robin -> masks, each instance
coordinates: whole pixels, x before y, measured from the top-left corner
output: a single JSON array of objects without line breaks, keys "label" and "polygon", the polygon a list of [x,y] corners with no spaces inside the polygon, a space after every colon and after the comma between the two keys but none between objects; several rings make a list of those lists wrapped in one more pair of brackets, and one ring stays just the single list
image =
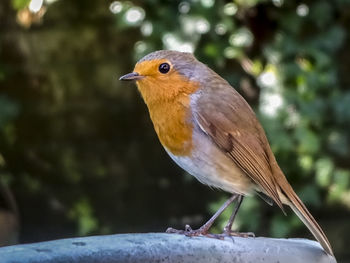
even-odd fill
[{"label": "robin", "polygon": [[236,206],[224,230],[224,235],[235,235],[231,229],[233,222],[244,196],[254,193],[261,193],[271,199],[284,211],[283,205],[288,205],[308,228],[329,255],[333,255],[331,246],[324,232],[291,187],[277,163],[264,131],[262,127],[251,108],[241,95],[226,81],[204,64],[198,61],[192,54],[176,51],[160,50],[147,55],[137,62],[133,72],[122,76],[120,80],[134,80],[148,108],[150,116],[159,139],[164,148],[169,155],[177,164],[204,184],[233,194],[212,217],[208,222],[198,229],[194,230],[187,225],[184,230],[167,229],[168,233],[184,233],[189,236],[210,235],[209,230],[216,218],[232,203],[236,200]]}]

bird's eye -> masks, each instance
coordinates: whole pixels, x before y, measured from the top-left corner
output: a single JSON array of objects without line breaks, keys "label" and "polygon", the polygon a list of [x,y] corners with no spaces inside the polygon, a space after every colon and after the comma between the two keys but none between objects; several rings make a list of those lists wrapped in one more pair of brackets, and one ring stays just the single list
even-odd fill
[{"label": "bird's eye", "polygon": [[170,69],[170,65],[167,63],[164,63],[160,64],[159,68],[159,72],[163,73],[164,74],[168,73]]}]

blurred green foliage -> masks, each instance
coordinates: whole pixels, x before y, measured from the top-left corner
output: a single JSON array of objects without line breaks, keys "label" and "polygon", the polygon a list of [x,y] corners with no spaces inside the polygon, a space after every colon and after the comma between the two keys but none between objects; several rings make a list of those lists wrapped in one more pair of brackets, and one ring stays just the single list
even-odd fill
[{"label": "blurred green foliage", "polygon": [[31,0],[12,0],[12,2],[11,2],[14,9],[18,10],[26,8],[29,5],[30,1]]},{"label": "blurred green foliage", "polygon": [[[34,241],[80,234],[144,231],[163,231],[169,224],[181,228],[184,223],[201,224],[223,202],[225,195],[201,185],[174,165],[161,148],[154,133],[145,108],[133,85],[128,86],[117,83],[117,77],[132,70],[134,63],[145,54],[158,49],[175,49],[194,52],[197,58],[207,64],[232,84],[254,108],[263,124],[280,165],[294,188],[325,229],[337,253],[344,259],[350,256],[345,248],[348,241],[350,206],[350,77],[348,65],[350,58],[349,30],[350,26],[350,0],[290,0],[239,0],[229,1],[199,0],[177,1],[69,1],[65,0],[45,1],[38,12],[32,5],[35,1],[7,0],[0,3],[0,14],[4,22],[0,27],[0,175],[15,193],[22,216],[22,241]],[[247,197],[234,225],[242,231],[255,231],[259,235],[285,236],[308,235],[305,226],[290,212],[286,218],[277,208],[270,208],[259,199]],[[229,210],[220,219],[215,231],[220,231],[229,216]]]}]

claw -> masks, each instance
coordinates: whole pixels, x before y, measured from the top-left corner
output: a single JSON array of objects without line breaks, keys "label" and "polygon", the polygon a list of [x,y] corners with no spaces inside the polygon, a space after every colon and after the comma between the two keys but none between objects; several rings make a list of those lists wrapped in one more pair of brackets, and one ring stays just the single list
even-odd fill
[{"label": "claw", "polygon": [[185,227],[185,231],[188,232],[192,232],[193,231],[190,225],[186,224]]}]

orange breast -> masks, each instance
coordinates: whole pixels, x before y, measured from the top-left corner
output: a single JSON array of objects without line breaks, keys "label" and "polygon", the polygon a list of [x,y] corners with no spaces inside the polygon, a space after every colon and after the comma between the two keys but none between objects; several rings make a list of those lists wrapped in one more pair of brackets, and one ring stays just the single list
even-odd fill
[{"label": "orange breast", "polygon": [[193,147],[192,142],[192,135],[193,125],[191,121],[190,99],[190,95],[199,89],[199,83],[190,81],[184,76],[180,74],[173,69],[167,74],[163,74],[159,73],[158,68],[159,64],[165,62],[162,60],[156,60],[152,61],[145,61],[137,64],[134,71],[145,77],[137,81],[137,85],[148,108],[156,132],[163,146],[173,154],[179,156],[185,156],[190,155]]},{"label": "orange breast", "polygon": [[191,121],[190,100],[189,95],[181,95],[173,100],[162,103],[159,103],[149,108],[150,115],[156,132],[163,146],[173,154],[179,156],[186,156],[190,155],[193,147],[192,142],[192,134],[193,126]]}]

